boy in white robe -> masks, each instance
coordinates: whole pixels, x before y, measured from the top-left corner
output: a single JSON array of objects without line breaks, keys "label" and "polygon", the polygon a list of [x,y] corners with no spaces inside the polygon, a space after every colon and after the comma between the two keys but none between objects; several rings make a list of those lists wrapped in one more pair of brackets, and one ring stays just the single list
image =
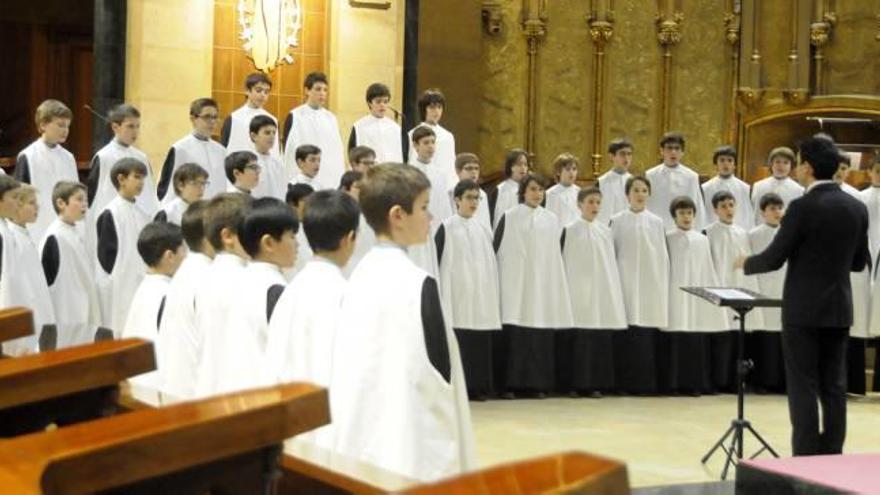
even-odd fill
[{"label": "boy in white robe", "polygon": [[[353,253],[343,268],[343,274],[346,279],[350,277],[359,262],[376,243],[376,235],[361,213],[359,220]],[[357,202],[359,202],[359,191],[366,174],[352,170],[345,173],[341,179],[340,190],[346,193],[350,196]]]},{"label": "boy in white robe", "polygon": [[[144,263],[148,267],[147,272],[134,294],[131,307],[122,332],[122,338],[140,338],[153,342],[156,356],[161,353],[158,337],[171,278],[180,266],[187,254],[179,225],[166,222],[152,222],[144,227],[137,240],[137,249]],[[157,370],[131,377],[130,382],[157,391],[161,389],[161,373]]]},{"label": "boy in white robe", "polygon": [[169,222],[180,226],[184,212],[193,203],[203,199],[206,188],[210,181],[208,172],[197,163],[185,163],[176,169],[172,183],[175,198],[164,205],[154,217],[154,221]]},{"label": "boy in white robe", "polygon": [[73,155],[61,145],[67,140],[73,115],[70,109],[60,101],[51,99],[43,101],[36,109],[35,122],[41,136],[17,155],[13,176],[21,182],[32,185],[37,189],[39,208],[37,220],[29,225],[28,229],[34,239],[41,239],[46,229],[53,219],[52,191],[56,183],[63,180],[70,181],[78,181],[77,165]]},{"label": "boy in white robe", "polygon": [[689,196],[697,206],[694,222],[695,229],[703,228],[706,224],[706,215],[699,180],[699,175],[680,161],[685,151],[685,141],[683,136],[675,131],[664,134],[660,141],[660,152],[663,158],[663,162],[647,171],[645,175],[652,185],[652,191],[647,206],[651,212],[663,219],[665,228],[670,230],[676,226],[669,212],[669,206],[672,200],[679,196]]},{"label": "boy in white robe", "polygon": [[81,231],[76,226],[85,216],[87,209],[87,193],[85,185],[77,182],[61,181],[56,184],[52,194],[56,219],[48,228],[39,248],[42,267],[48,286],[57,319],[57,334],[56,349],[89,343],[94,340],[95,332],[101,321],[101,316],[95,281],[95,264],[87,249]]},{"label": "boy in white robe", "polygon": [[211,394],[231,392],[264,385],[275,381],[265,360],[269,321],[286,284],[282,271],[293,266],[297,252],[296,233],[300,225],[289,208],[282,202],[274,198],[261,198],[253,201],[251,208],[245,215],[239,230],[239,237],[242,247],[251,259],[239,278],[227,281],[233,285],[228,290],[237,295],[235,302],[228,310],[226,319],[216,331],[212,339],[214,343],[212,353],[223,358],[211,361],[211,366],[203,366],[200,371],[214,377],[210,388],[204,391]]},{"label": "boy in white robe", "polygon": [[610,141],[607,151],[612,164],[612,168],[598,178],[598,186],[602,193],[602,207],[599,214],[599,221],[607,226],[614,215],[629,208],[628,202],[625,192],[625,184],[632,175],[629,171],[632,164],[634,148],[631,142],[625,138],[619,138]]},{"label": "boy in white robe", "polygon": [[343,145],[336,116],[326,108],[329,89],[329,84],[326,75],[320,72],[311,72],[305,77],[304,86],[306,101],[298,107],[291,110],[285,121],[284,128],[285,143],[284,154],[284,163],[287,174],[286,180],[292,179],[297,171],[295,152],[300,145],[309,144],[316,146],[323,151],[323,166],[316,179],[321,183],[336,184],[345,170]]},{"label": "boy in white robe", "polygon": [[[877,158],[871,168],[870,173],[871,182],[870,186],[860,192],[860,197],[867,207],[869,216],[869,243],[874,270],[871,306],[871,313],[869,319],[870,329],[880,329],[880,284],[876,283],[876,275],[878,271],[877,262],[880,255],[880,158]],[[880,352],[876,352],[875,357],[873,390],[880,391]]]},{"label": "boy in white robe", "polygon": [[623,392],[644,395],[657,392],[658,388],[655,347],[659,329],[667,327],[668,321],[668,305],[669,261],[666,245],[664,223],[660,217],[647,210],[647,201],[651,194],[651,183],[642,176],[633,176],[626,182],[625,190],[630,207],[612,217],[611,226],[628,323],[628,331],[615,334],[614,348],[615,362],[615,378],[618,389]]},{"label": "boy in white robe", "polygon": [[367,220],[376,232],[378,243],[359,264],[349,281],[343,300],[332,360],[333,366],[330,389],[330,403],[335,431],[335,450],[344,455],[417,480],[428,481],[456,475],[476,467],[469,409],[457,341],[443,313],[436,281],[412,263],[405,253],[406,246],[425,242],[431,224],[427,210],[430,182],[417,168],[408,165],[380,164],[371,170],[361,190],[361,206]]},{"label": "boy in white robe", "polygon": [[390,89],[383,83],[373,83],[366,89],[366,100],[369,110],[369,114],[356,121],[352,128],[348,143],[349,150],[357,146],[367,146],[374,150],[377,163],[403,163],[405,141],[403,141],[401,128],[394,120],[386,115],[390,107]]},{"label": "boy in white robe", "polygon": [[352,171],[359,172],[365,175],[370,168],[376,164],[376,155],[374,150],[367,146],[357,146],[350,149],[348,153],[349,164]]},{"label": "boy in white robe", "polygon": [[295,159],[297,167],[297,173],[289,182],[290,185],[301,184],[309,185],[314,190],[318,190],[326,188],[317,180],[317,176],[320,172],[322,160],[322,150],[314,145],[300,145],[295,152]]},{"label": "boy in white robe", "polygon": [[[445,96],[437,89],[428,89],[422,94],[417,103],[418,110],[422,121],[421,126],[427,126],[434,131],[436,139],[436,152],[432,161],[445,172],[446,183],[453,187],[460,179],[455,167],[456,155],[455,139],[453,134],[439,124],[445,109]],[[409,150],[407,159],[409,163],[414,163],[417,158],[417,152],[412,146]],[[416,126],[408,132],[408,139],[412,142],[412,136]]]},{"label": "boy in white robe", "polygon": [[718,287],[719,283],[713,262],[708,239],[702,234],[692,229],[696,206],[688,196],[682,196],[673,200],[669,210],[676,221],[676,228],[665,233],[670,260],[669,311],[669,323],[662,333],[659,354],[662,388],[667,392],[695,395],[713,391],[710,339],[713,333],[729,330],[724,310],[681,290],[684,287]]},{"label": "boy in white robe", "polygon": [[205,279],[209,277],[212,270],[212,260],[215,254],[213,247],[207,238],[205,228],[205,218],[209,202],[202,200],[191,204],[184,213],[181,223],[182,236],[189,250],[181,265],[170,282],[166,296],[163,317],[160,323],[156,349],[157,365],[160,376],[160,390],[173,397],[185,400],[195,397],[196,378],[202,345],[202,339],[196,328],[196,314],[195,295],[197,286]]},{"label": "boy in white robe", "polygon": [[582,216],[564,228],[562,240],[562,250],[571,299],[573,326],[569,341],[556,356],[566,355],[571,372],[559,374],[571,376],[566,388],[572,391],[597,397],[615,389],[614,374],[613,335],[628,328],[620,279],[617,267],[612,233],[609,227],[598,219],[603,205],[603,194],[597,187],[580,190],[577,197]]},{"label": "boy in white robe", "polygon": [[546,191],[546,208],[557,216],[560,224],[564,227],[581,216],[577,199],[580,187],[575,184],[579,165],[577,158],[568,153],[562,153],[556,157],[553,163],[554,172],[556,176],[557,183]]},{"label": "boy in white robe", "polygon": [[475,400],[484,400],[495,394],[495,384],[500,381],[500,376],[496,376],[496,370],[503,371],[503,360],[501,336],[500,303],[497,266],[492,243],[492,232],[488,226],[479,222],[476,217],[480,202],[480,186],[472,180],[463,180],[457,184],[453,192],[457,208],[457,214],[444,220],[435,233],[434,239],[438,256],[440,275],[439,279],[441,298],[450,310],[445,314],[450,320],[459,343],[469,396]]},{"label": "boy in white robe", "polygon": [[[750,374],[751,383],[764,390],[775,392],[784,392],[784,364],[782,352],[781,332],[782,328],[781,308],[761,308],[759,311],[763,314],[764,328],[747,335],[749,347],[747,354],[751,357],[754,363],[754,368]],[[759,208],[764,222],[749,231],[749,239],[751,251],[756,254],[761,253],[770,245],[778,231],[785,205],[783,200],[777,193],[767,193],[760,199]],[[781,299],[787,267],[786,263],[778,270],[757,275],[760,293],[769,297]]]},{"label": "boy in white robe", "polygon": [[[746,276],[741,268],[734,268],[734,262],[738,257],[752,255],[747,231],[734,224],[735,212],[737,207],[736,198],[728,191],[719,191],[712,198],[713,207],[718,220],[709,225],[704,231],[709,240],[713,260],[720,286],[728,288],[741,288],[759,292],[758,279],[754,276]],[[735,377],[737,334],[740,325],[735,312],[728,309],[728,331],[713,333],[710,339],[712,354],[714,384],[718,390],[730,391],[736,388]],[[746,330],[760,330],[764,328],[762,312],[752,311],[746,317]]]},{"label": "boy in white robe", "polygon": [[559,242],[563,229],[555,215],[542,207],[546,180],[538,175],[528,174],[520,186],[520,204],[504,213],[495,231],[493,244],[497,254],[501,300],[501,317],[507,343],[505,383],[506,397],[511,398],[517,393],[533,395],[542,398],[556,389],[556,336],[572,328],[571,302]]},{"label": "boy in white robe", "polygon": [[34,334],[9,341],[3,343],[3,354],[15,356],[54,349],[53,342],[43,340],[51,334],[57,334],[55,311],[46,280],[42,273],[39,254],[26,226],[36,221],[39,206],[35,187],[23,183],[19,188],[10,193],[17,197],[18,208],[8,221],[9,236],[12,240],[5,250],[10,262],[7,266],[8,289],[12,293],[3,299],[12,306],[22,306],[31,310],[33,314]]},{"label": "boy in white robe", "polygon": [[[233,193],[222,193],[209,201],[204,222],[205,234],[216,253],[205,276],[196,282],[194,302],[195,310],[195,330],[194,341],[198,358],[193,397],[203,397],[216,393],[225,375],[218,376],[217,371],[222,370],[224,363],[254,362],[262,357],[256,338],[242,339],[243,344],[230,356],[224,354],[233,351],[225,343],[226,324],[232,311],[240,302],[241,292],[236,284],[244,278],[246,266],[249,258],[239,239],[240,226],[253,201],[250,196]],[[258,370],[246,370],[250,373],[259,372]]]},{"label": "boy in white robe", "polygon": [[412,148],[415,152],[417,158],[411,164],[421,170],[428,178],[431,185],[430,193],[429,210],[432,216],[429,237],[424,243],[409,247],[408,252],[414,263],[426,271],[436,279],[439,275],[439,270],[436,247],[435,243],[431,241],[442,222],[452,216],[452,210],[446,193],[449,189],[446,171],[434,161],[436,149],[436,137],[433,130],[427,126],[419,126],[411,132],[412,140]]},{"label": "boy in white robe", "polygon": [[[479,184],[480,172],[480,162],[478,156],[472,153],[461,153],[456,156],[455,163],[455,168],[457,176],[457,180],[448,192],[453,211],[457,210],[454,195],[455,186],[459,182],[465,180],[470,180]],[[492,227],[488,196],[481,187],[479,190],[480,198],[478,207],[474,217],[478,222],[484,225],[491,231]]]},{"label": "boy in white robe", "polygon": [[249,151],[238,151],[229,154],[226,158],[224,163],[226,175],[229,185],[227,192],[243,194],[247,196],[252,196],[253,191],[258,185],[261,180],[261,176],[262,168],[258,162],[257,154]]},{"label": "boy in white robe", "polygon": [[[339,191],[326,190],[315,193],[308,199],[301,226],[305,231],[315,256],[284,290],[276,305],[270,321],[266,349],[266,363],[271,377],[279,382],[303,381],[329,388],[332,371],[333,348],[346,282],[341,270],[347,263],[353,253],[360,214],[357,204],[353,198]],[[315,431],[299,435],[293,441],[313,442],[330,450],[333,446],[332,423]]]},{"label": "boy in white robe", "polygon": [[133,158],[123,158],[114,164],[108,174],[113,185],[117,190],[117,197],[108,203],[97,217],[96,227],[97,235],[96,253],[97,257],[96,274],[97,286],[102,315],[102,325],[112,330],[116,339],[120,335],[125,323],[134,292],[146,273],[146,267],[137,251],[137,240],[140,232],[150,219],[136,204],[136,198],[142,193],[147,172],[147,165]]},{"label": "boy in white robe", "polygon": [[14,237],[9,227],[10,219],[17,214],[20,204],[16,191],[21,187],[21,183],[13,177],[4,174],[0,176],[0,307],[4,308],[13,306],[10,299],[14,291],[14,287],[9,286],[12,267],[16,266]]},{"label": "boy in white robe", "polygon": [[260,179],[252,192],[254,198],[271,197],[283,202],[286,192],[288,179],[286,170],[282,161],[271,154],[271,150],[277,139],[277,128],[274,120],[264,115],[259,115],[254,117],[250,124],[250,136],[255,145],[256,153],[260,167]]},{"label": "boy in white robe", "polygon": [[713,162],[716,166],[717,175],[701,185],[708,223],[718,220],[711,205],[713,195],[722,190],[730,192],[736,200],[737,207],[734,223],[747,231],[755,225],[755,216],[750,198],[750,186],[735,176],[737,157],[737,152],[733,147],[725,145],[717,148],[713,154]]},{"label": "boy in white robe", "polygon": [[756,216],[756,224],[762,221],[759,209],[760,199],[767,193],[775,193],[781,197],[786,206],[793,200],[804,195],[804,188],[789,176],[792,167],[795,162],[795,153],[788,147],[776,147],[769,153],[767,162],[772,174],[771,176],[758,181],[753,184],[751,197]]},{"label": "boy in white robe", "polygon": [[[297,219],[303,218],[306,199],[316,191],[308,184],[300,183],[289,186],[286,194],[285,201],[288,206],[295,215]],[[304,229],[301,228],[296,231],[297,249],[297,254],[294,266],[290,269],[285,271],[288,280],[292,278],[295,274],[305,267],[308,262],[312,260],[313,254],[306,237]]]},{"label": "boy in white robe", "polygon": [[191,103],[189,117],[192,124],[192,131],[172,145],[166,156],[157,185],[157,194],[163,207],[175,199],[178,195],[173,181],[174,175],[182,165],[190,163],[199,164],[206,172],[208,182],[204,191],[204,199],[210,199],[215,195],[225,191],[227,186],[225,176],[224,159],[227,153],[225,148],[211,138],[219,113],[218,103],[210,98],[198,98]]},{"label": "boy in white robe", "polygon": [[508,152],[505,161],[504,172],[506,179],[498,185],[489,195],[489,205],[493,228],[497,228],[498,223],[505,212],[519,204],[519,192],[520,182],[525,178],[530,169],[528,154],[525,150],[519,149],[513,149]]},{"label": "boy in white robe", "polygon": [[[245,151],[256,152],[254,144],[250,137],[250,124],[253,118],[258,115],[265,115],[275,120],[277,129],[277,121],[273,115],[263,108],[268,100],[273,85],[270,78],[262,72],[256,72],[248,75],[245,80],[245,92],[246,100],[244,105],[228,115],[223,124],[221,131],[220,144],[226,148],[227,153],[232,153],[238,151]],[[271,153],[280,160],[282,157],[279,144],[276,140]]]}]

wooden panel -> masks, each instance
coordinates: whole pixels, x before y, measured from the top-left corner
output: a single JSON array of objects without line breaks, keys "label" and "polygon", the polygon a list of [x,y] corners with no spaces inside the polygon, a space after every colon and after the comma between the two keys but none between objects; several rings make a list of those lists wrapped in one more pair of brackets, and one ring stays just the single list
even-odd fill
[{"label": "wooden panel", "polygon": [[16,338],[28,336],[33,334],[33,320],[32,313],[29,309],[21,307],[0,310],[0,342],[5,342]]}]

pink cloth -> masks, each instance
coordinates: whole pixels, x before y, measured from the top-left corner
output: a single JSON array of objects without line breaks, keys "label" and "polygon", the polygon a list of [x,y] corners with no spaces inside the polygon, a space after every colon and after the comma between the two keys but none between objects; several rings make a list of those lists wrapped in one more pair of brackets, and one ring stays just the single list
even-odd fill
[{"label": "pink cloth", "polygon": [[779,459],[743,460],[742,463],[752,468],[806,481],[847,492],[866,494],[875,494],[880,493],[880,454],[851,454],[845,455],[811,456],[784,458]]}]

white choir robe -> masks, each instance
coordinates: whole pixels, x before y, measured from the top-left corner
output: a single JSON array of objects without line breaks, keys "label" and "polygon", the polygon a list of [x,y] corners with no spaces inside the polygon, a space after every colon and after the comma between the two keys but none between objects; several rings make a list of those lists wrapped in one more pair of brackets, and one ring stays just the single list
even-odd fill
[{"label": "white choir robe", "polygon": [[702,188],[706,211],[706,222],[710,223],[718,220],[712,204],[712,199],[715,194],[721,191],[728,191],[734,196],[736,204],[734,219],[734,223],[748,232],[755,224],[755,215],[750,196],[750,186],[746,183],[735,176],[731,176],[727,178],[716,176],[702,184]]},{"label": "white choir robe", "polygon": [[581,217],[581,213],[578,207],[577,197],[580,190],[579,186],[573,184],[569,186],[564,186],[560,184],[556,184],[546,191],[545,202],[545,208],[556,215],[559,220],[560,225],[564,226]]},{"label": "white choir robe", "polygon": [[490,209],[492,214],[493,228],[497,228],[499,222],[502,216],[510,209],[518,205],[519,203],[518,193],[519,189],[519,183],[509,178],[497,185],[495,190],[490,196]]},{"label": "white choir robe", "polygon": [[574,327],[580,329],[627,329],[627,322],[620,276],[616,262],[613,235],[610,228],[597,219],[591,222],[580,217],[565,227],[564,234],[563,256],[571,300]]},{"label": "white choir robe", "polygon": [[137,250],[137,240],[141,230],[150,222],[149,218],[135,203],[118,196],[106,206],[97,219],[97,253],[96,280],[102,316],[102,326],[112,329],[114,335],[118,338],[124,326],[133,295],[148,269]]},{"label": "white choir robe", "polygon": [[[252,108],[246,103],[234,111],[225,119],[221,131],[221,135],[220,144],[226,148],[227,155],[237,151],[250,151],[256,154],[256,148],[250,136],[250,124],[253,118],[259,115],[265,115],[271,118],[275,123],[277,129],[277,120],[273,115],[263,108]],[[281,161],[282,157],[278,138],[275,143],[271,151],[272,155]]]},{"label": "white choir robe", "polygon": [[[489,205],[488,196],[481,187],[479,191],[480,195],[480,203],[474,216],[476,220],[487,227],[490,231],[492,230],[491,215]],[[458,208],[455,202],[454,195],[454,190],[457,182],[452,185],[448,192],[451,211],[456,212]]]},{"label": "white choir robe", "polygon": [[93,257],[87,251],[82,234],[77,227],[56,219],[49,227],[40,245],[41,258],[57,320],[57,349],[93,342],[96,330],[101,320],[100,306],[96,289]]},{"label": "white choir robe", "polygon": [[11,238],[11,242],[5,243],[3,251],[4,262],[8,258],[11,263],[4,267],[2,275],[5,280],[4,289],[10,291],[10,294],[0,296],[0,301],[11,306],[23,306],[33,311],[34,334],[2,343],[3,353],[14,356],[38,351],[39,338],[45,326],[55,326],[57,321],[48,285],[44,276],[38,251],[30,236],[28,229],[13,222],[8,222],[9,235],[4,236],[4,240]]},{"label": "white choir robe", "polygon": [[668,324],[669,257],[667,251],[663,220],[646,209],[638,212],[627,209],[612,216],[611,225],[627,316],[629,325],[651,328],[665,328]]},{"label": "white choir robe", "polygon": [[[290,185],[301,184],[305,184],[310,186],[316,191],[321,190],[326,188],[316,178],[310,177],[304,174],[299,170],[296,175],[289,182]],[[286,188],[285,190],[285,197],[286,195]],[[331,187],[327,187],[328,189]]]},{"label": "white choir robe", "polygon": [[681,163],[673,167],[662,163],[646,171],[645,175],[651,185],[651,194],[648,199],[647,209],[663,220],[665,229],[675,228],[675,222],[669,211],[671,201],[678,196],[688,196],[693,200],[696,206],[694,221],[694,228],[699,229],[707,225],[705,207],[699,181],[699,175],[688,167]]},{"label": "white choir robe", "polygon": [[310,246],[302,224],[301,224],[295,236],[297,244],[297,254],[294,266],[288,271],[294,275],[303,269],[306,265],[309,262],[315,257]]},{"label": "white choir robe", "polygon": [[346,279],[350,277],[360,261],[372,248],[377,242],[375,232],[370,226],[361,212],[356,236],[354,251],[347,264],[343,269],[343,273]]},{"label": "white choir robe", "polygon": [[312,108],[306,103],[290,111],[285,124],[286,137],[283,161],[288,180],[294,177],[298,171],[295,155],[297,147],[308,144],[316,146],[321,150],[321,167],[316,177],[319,182],[334,187],[340,183],[341,176],[345,173],[345,156],[337,120],[334,114],[324,107]]},{"label": "white choir robe", "polygon": [[261,168],[259,181],[256,187],[252,190],[252,194],[255,199],[265,197],[273,197],[281,201],[285,201],[288,181],[287,172],[282,162],[271,154],[267,154],[257,153],[258,161]]},{"label": "white choir robe", "polygon": [[409,260],[403,249],[395,245],[380,243],[365,256],[350,278],[343,300],[332,360],[333,364],[330,391],[330,404],[335,432],[334,451],[422,482],[456,475],[476,467],[472,428],[464,378],[457,341],[447,320],[442,316],[436,282]]},{"label": "white choir robe", "polygon": [[7,308],[15,305],[8,299],[14,294],[14,290],[9,286],[10,280],[8,275],[16,264],[14,257],[15,247],[14,237],[9,227],[10,221],[0,216],[0,308]]},{"label": "white choir robe", "polygon": [[757,225],[763,221],[761,215],[760,200],[766,193],[776,193],[782,198],[785,208],[793,200],[800,197],[804,194],[804,188],[789,176],[782,179],[778,179],[772,176],[760,180],[752,185],[752,192],[751,196]]},{"label": "white choir robe", "polygon": [[[411,129],[408,133],[408,142],[412,143],[412,136],[415,129],[420,126],[425,126],[434,131],[436,147],[432,163],[438,165],[444,173],[446,183],[454,186],[459,180],[455,168],[456,152],[455,139],[452,133],[438,124],[432,124],[424,122]],[[417,159],[417,153],[414,146],[409,146],[409,155],[407,158],[409,163],[415,163]]]},{"label": "white choir robe", "polygon": [[[337,265],[320,256],[315,256],[286,288],[278,300],[269,323],[266,347],[266,365],[271,378],[280,383],[299,381],[312,383],[329,388],[333,364],[333,346],[339,320],[346,281]],[[328,449],[333,447],[332,423],[318,429],[297,436],[293,442],[311,442]]]},{"label": "white choir robe", "polygon": [[68,181],[79,182],[75,157],[61,145],[48,146],[42,139],[37,139],[28,146],[17,155],[14,177],[23,182],[31,184],[37,191],[37,199],[39,208],[36,221],[27,226],[33,239],[41,240],[48,226],[56,217],[52,199],[52,194],[55,184],[60,181]]},{"label": "white choir robe", "polygon": [[[871,311],[871,289],[872,285],[871,276],[871,270],[867,267],[860,272],[851,272],[850,274],[853,304],[853,324],[850,328],[850,336],[864,339],[868,338],[873,334],[870,330],[869,323]],[[860,192],[848,183],[845,182],[841,184],[841,190],[847,193],[854,198],[863,201]],[[870,212],[869,214],[869,248],[870,246]],[[872,259],[872,265],[876,260]]]},{"label": "white choir robe", "polygon": [[179,197],[175,197],[173,200],[161,207],[154,217],[154,221],[173,223],[180,226],[182,222],[182,216],[188,208],[189,204]]},{"label": "white choir robe", "polygon": [[133,146],[124,146],[115,139],[112,139],[109,143],[99,150],[93,158],[87,183],[89,194],[89,211],[93,222],[106,205],[112,201],[118,195],[110,179],[110,172],[114,164],[123,158],[135,158],[146,166],[147,171],[142,192],[136,199],[136,204],[148,217],[152,218],[159,208],[159,204],[152,169],[147,155]]},{"label": "white choir robe", "polygon": [[416,265],[428,272],[436,280],[439,276],[439,266],[434,238],[438,229],[442,222],[454,214],[446,194],[449,187],[447,181],[446,171],[439,166],[435,159],[427,165],[416,159],[411,164],[423,172],[428,178],[431,185],[428,208],[432,216],[429,233],[425,243],[408,247],[410,257]]},{"label": "white choir robe", "polygon": [[[775,271],[757,275],[759,292],[767,297],[782,299],[784,282],[787,270],[787,262],[780,269]],[[758,254],[764,251],[770,244],[778,232],[780,226],[773,226],[763,223],[749,231],[749,239],[752,254]],[[764,325],[763,330],[772,331],[782,331],[781,308],[760,308],[760,312],[763,313]]]},{"label": "white choir robe", "polygon": [[[160,355],[158,336],[171,277],[156,273],[148,273],[143,279],[134,294],[131,309],[128,314],[126,322],[122,332],[122,338],[141,338],[153,342],[155,355]],[[161,376],[158,370],[149,372],[138,375],[128,380],[134,384],[158,391],[161,385]]]},{"label": "white choir robe", "polygon": [[669,293],[669,317],[668,330],[678,332],[717,332],[731,330],[725,312],[722,308],[707,303],[701,299],[683,291],[681,287],[719,287],[719,281],[713,261],[708,239],[704,234],[691,230],[685,231],[678,228],[667,232],[666,236],[670,262]]},{"label": "white choir robe", "polygon": [[173,144],[169,150],[162,168],[157,186],[157,195],[160,200],[160,205],[164,206],[178,197],[174,190],[173,175],[180,166],[186,163],[194,163],[200,165],[208,174],[209,183],[205,189],[203,199],[209,200],[216,195],[225,191],[227,184],[224,165],[226,150],[220,143],[208,138],[202,138],[190,133]]},{"label": "white choir robe", "polygon": [[202,280],[209,278],[212,270],[212,259],[202,253],[191,251],[186,256],[169,284],[156,347],[157,367],[161,377],[159,390],[176,398],[185,400],[195,398],[196,379],[201,353],[203,338],[196,326],[196,290]]},{"label": "white choir robe", "polygon": [[[742,268],[734,268],[734,262],[739,256],[752,256],[748,233],[737,225],[715,221],[704,230],[709,240],[714,265],[719,278],[719,283],[721,287],[748,289],[760,293],[757,276],[753,275],[745,275]],[[764,330],[763,314],[759,312],[749,313],[746,319],[746,330],[756,330]],[[740,325],[735,312],[728,310],[729,319],[728,323],[730,329],[738,329]]]},{"label": "white choir robe", "polygon": [[349,141],[348,148],[350,149],[356,146],[368,146],[376,152],[376,162],[380,164],[388,162],[403,163],[403,154],[402,131],[399,125],[392,119],[388,117],[376,118],[371,113],[354,122]]},{"label": "white choir robe", "polygon": [[619,212],[629,208],[628,202],[625,191],[625,185],[628,179],[633,176],[629,172],[619,173],[612,169],[598,178],[598,186],[602,194],[602,206],[598,218],[601,223],[608,225],[612,217]]},{"label": "white choir robe", "polygon": [[869,237],[869,244],[872,262],[876,271],[876,264],[877,260],[880,255],[880,186],[871,186],[859,192],[859,198],[865,205],[868,211],[869,219],[869,227],[868,231]]}]

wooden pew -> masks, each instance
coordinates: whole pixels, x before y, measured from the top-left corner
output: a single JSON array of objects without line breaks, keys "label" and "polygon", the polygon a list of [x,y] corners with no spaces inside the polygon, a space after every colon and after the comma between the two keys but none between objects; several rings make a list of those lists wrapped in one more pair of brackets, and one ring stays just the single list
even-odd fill
[{"label": "wooden pew", "polygon": [[6,342],[18,338],[28,336],[33,334],[33,320],[31,310],[21,307],[14,307],[0,310],[0,343]]},{"label": "wooden pew", "polygon": [[252,390],[156,409],[147,409],[0,442],[0,485],[6,493],[37,494],[91,493],[99,492],[135,494],[162,493],[204,493],[212,489],[222,493],[269,493],[276,482],[280,445],[284,439],[329,423],[329,412],[326,390],[309,384],[287,384],[262,389]]},{"label": "wooden pew", "polygon": [[155,369],[155,360],[152,343],[141,339],[127,339],[97,343],[13,358],[0,360],[0,436],[8,437],[41,430],[52,424],[67,425],[118,413],[118,383],[131,377]]}]

